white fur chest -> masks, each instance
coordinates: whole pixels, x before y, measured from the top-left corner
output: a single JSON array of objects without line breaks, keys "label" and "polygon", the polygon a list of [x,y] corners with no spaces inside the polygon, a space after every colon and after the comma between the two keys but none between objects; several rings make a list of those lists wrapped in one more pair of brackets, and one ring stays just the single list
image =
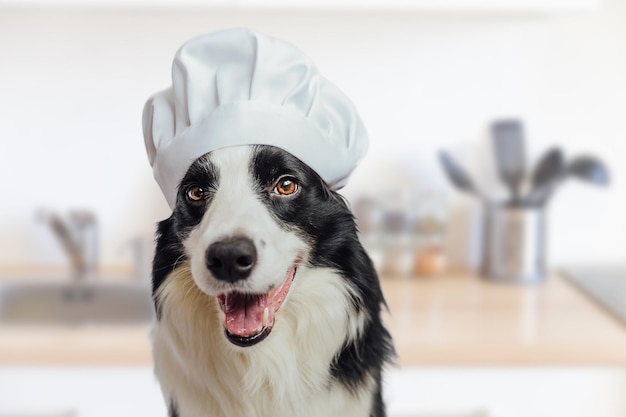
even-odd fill
[{"label": "white fur chest", "polygon": [[301,268],[287,300],[277,316],[277,322],[269,337],[258,345],[247,348],[236,347],[224,338],[221,313],[214,297],[209,297],[198,289],[191,276],[188,265],[182,265],[173,272],[158,292],[163,316],[153,331],[155,367],[166,400],[175,401],[180,417],[331,417],[368,417],[371,409],[373,380],[355,395],[330,377],[330,364],[342,345],[362,328],[364,318],[354,312],[349,301],[350,289],[330,270]]}]

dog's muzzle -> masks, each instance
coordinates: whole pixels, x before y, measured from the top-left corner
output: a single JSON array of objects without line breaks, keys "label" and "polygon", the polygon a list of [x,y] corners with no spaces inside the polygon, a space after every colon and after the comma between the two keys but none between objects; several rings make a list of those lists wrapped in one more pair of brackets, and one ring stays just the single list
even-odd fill
[{"label": "dog's muzzle", "polygon": [[[227,339],[237,346],[246,347],[254,345],[265,339],[273,328],[276,313],[287,296],[296,272],[298,261],[296,260],[285,273],[281,284],[272,288],[266,293],[252,293],[230,290],[217,296],[219,305],[224,315],[224,328]],[[206,266],[216,280],[231,284],[247,279],[251,274],[257,262],[257,252],[254,243],[247,237],[238,236],[225,239],[212,243],[206,251],[205,258]]]}]

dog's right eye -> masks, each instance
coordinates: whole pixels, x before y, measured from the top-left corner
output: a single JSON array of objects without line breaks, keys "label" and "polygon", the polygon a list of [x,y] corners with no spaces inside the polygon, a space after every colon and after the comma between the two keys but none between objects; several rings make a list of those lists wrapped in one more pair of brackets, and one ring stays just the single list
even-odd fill
[{"label": "dog's right eye", "polygon": [[193,203],[201,202],[202,201],[207,199],[208,195],[208,191],[205,189],[198,186],[192,186],[187,189],[187,190],[186,194],[187,200]]}]

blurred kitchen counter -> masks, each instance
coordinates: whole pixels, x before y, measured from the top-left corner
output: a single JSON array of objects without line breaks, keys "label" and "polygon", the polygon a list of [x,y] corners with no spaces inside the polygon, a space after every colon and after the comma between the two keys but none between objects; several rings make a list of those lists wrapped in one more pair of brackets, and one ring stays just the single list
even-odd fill
[{"label": "blurred kitchen counter", "polygon": [[543,283],[536,285],[518,285],[490,282],[475,276],[460,275],[426,279],[408,278],[387,278],[382,282],[391,314],[386,320],[395,339],[401,365],[409,366],[476,365],[516,366],[537,365],[609,365],[626,366],[626,327],[576,289],[559,274],[554,273]]},{"label": "blurred kitchen counter", "polygon": [[[545,283],[534,286],[520,286],[490,283],[474,276],[460,274],[427,279],[386,277],[381,281],[391,312],[384,317],[394,337],[401,366],[460,366],[590,365],[611,365],[626,366],[626,328],[555,273]],[[0,325],[0,365],[147,365],[151,364],[150,325],[126,326],[36,327]]]},{"label": "blurred kitchen counter", "polygon": [[127,365],[132,366],[151,365],[152,359],[150,341],[151,325],[101,326],[78,326],[74,327],[62,326],[43,326],[39,327],[31,326],[6,326],[0,325],[0,365],[43,365],[66,366],[102,366]]}]

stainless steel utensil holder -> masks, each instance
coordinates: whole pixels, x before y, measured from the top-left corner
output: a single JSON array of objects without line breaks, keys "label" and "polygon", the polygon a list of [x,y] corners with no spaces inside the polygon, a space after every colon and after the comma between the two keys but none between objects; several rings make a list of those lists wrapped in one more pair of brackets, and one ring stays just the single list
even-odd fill
[{"label": "stainless steel utensil holder", "polygon": [[544,280],[546,276],[546,222],[544,210],[540,208],[524,207],[512,207],[500,205],[485,206],[484,223],[482,242],[482,261],[481,272],[483,276],[489,280],[515,283],[536,283]]}]

